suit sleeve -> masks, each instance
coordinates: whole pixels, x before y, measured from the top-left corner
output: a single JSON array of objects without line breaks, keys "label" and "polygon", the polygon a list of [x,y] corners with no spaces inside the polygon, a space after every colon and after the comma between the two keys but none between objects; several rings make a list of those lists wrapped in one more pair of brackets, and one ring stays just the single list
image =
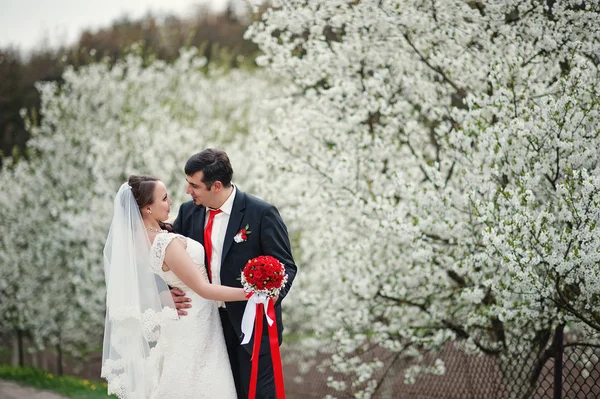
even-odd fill
[{"label": "suit sleeve", "polygon": [[272,206],[267,209],[262,218],[260,235],[263,254],[272,256],[281,261],[284,265],[288,276],[288,281],[280,291],[278,303],[286,296],[290,289],[297,272],[297,267],[294,262],[291,250],[290,242],[287,229],[276,207]]},{"label": "suit sleeve", "polygon": [[178,214],[174,222],[173,223],[173,228],[176,233],[182,234],[183,228],[182,224],[183,216],[183,214],[182,216],[184,206],[182,204],[179,209]]}]

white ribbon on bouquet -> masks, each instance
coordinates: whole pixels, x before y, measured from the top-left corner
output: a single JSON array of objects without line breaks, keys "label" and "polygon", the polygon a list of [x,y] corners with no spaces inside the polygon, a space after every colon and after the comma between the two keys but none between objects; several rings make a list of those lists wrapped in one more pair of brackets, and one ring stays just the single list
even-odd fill
[{"label": "white ribbon on bouquet", "polygon": [[[258,304],[263,304],[263,310],[269,325],[271,325],[275,322],[267,315],[267,307],[270,299],[272,298],[263,293],[255,293],[248,299],[243,316],[241,326],[241,330],[244,336],[242,344],[246,344],[249,343],[253,333]],[[262,317],[262,315],[258,315],[258,317]]]}]

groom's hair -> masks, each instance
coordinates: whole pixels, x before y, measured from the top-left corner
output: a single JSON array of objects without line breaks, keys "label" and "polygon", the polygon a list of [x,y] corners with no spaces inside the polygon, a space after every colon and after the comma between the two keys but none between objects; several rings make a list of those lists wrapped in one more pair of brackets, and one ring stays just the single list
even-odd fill
[{"label": "groom's hair", "polygon": [[231,184],[233,174],[233,170],[228,156],[224,151],[217,149],[207,149],[191,156],[186,163],[184,170],[185,174],[190,176],[201,170],[203,175],[202,181],[207,187],[210,190],[214,182],[219,181],[223,184],[224,187],[229,187]]}]

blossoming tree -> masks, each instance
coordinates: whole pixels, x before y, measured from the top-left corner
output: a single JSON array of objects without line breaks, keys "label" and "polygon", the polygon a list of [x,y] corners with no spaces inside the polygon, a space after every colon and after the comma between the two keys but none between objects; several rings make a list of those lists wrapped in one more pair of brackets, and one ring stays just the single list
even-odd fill
[{"label": "blossoming tree", "polygon": [[[367,398],[379,388],[373,374],[381,361],[367,361],[359,355],[367,342],[375,342],[404,358],[421,359],[423,351],[439,350],[447,341],[462,342],[466,349],[494,356],[516,355],[522,342],[537,365],[520,378],[534,382],[547,357],[548,338],[564,328],[584,342],[597,343],[600,330],[600,240],[597,228],[600,217],[600,90],[600,10],[597,2],[556,1],[279,0],[246,32],[265,52],[258,63],[294,82],[284,101],[280,100],[272,154],[286,154],[271,160],[287,179],[302,178],[305,183],[296,189],[298,221],[309,227],[300,238],[302,261],[312,272],[300,274],[297,284],[305,284],[307,304],[319,321],[318,330],[337,341],[332,370],[353,375],[352,386],[334,380],[331,385]],[[418,370],[442,373],[445,365],[439,361],[429,367],[415,367],[406,375],[410,381]]]},{"label": "blossoming tree", "polygon": [[183,51],[173,64],[155,61],[145,65],[142,59],[132,55],[112,66],[100,63],[65,71],[62,84],[44,83],[39,85],[42,101],[42,124],[29,127],[32,137],[28,144],[30,162],[7,162],[0,174],[0,181],[5,189],[0,199],[0,213],[5,229],[0,246],[0,324],[5,330],[27,332],[41,346],[50,345],[68,349],[96,347],[100,343],[104,316],[104,282],[102,250],[112,215],[112,202],[118,188],[130,173],[153,173],[165,182],[176,205],[186,200],[183,167],[189,155],[211,146],[227,148],[236,169],[236,185],[253,191],[264,173],[258,158],[252,156],[252,134],[268,122],[271,114],[258,99],[276,95],[277,85],[264,73],[241,70],[225,70],[209,64],[193,50]]}]

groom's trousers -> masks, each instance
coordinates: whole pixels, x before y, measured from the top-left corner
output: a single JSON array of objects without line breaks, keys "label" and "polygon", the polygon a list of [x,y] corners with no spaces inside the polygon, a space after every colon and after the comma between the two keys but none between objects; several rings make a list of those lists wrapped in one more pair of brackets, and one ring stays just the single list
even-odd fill
[{"label": "groom's trousers", "polygon": [[[238,399],[247,399],[250,381],[251,365],[251,356],[246,349],[240,345],[240,340],[235,331],[227,314],[227,310],[223,308],[219,308],[219,312],[223,328],[223,332],[235,383]],[[273,366],[270,352],[259,356],[259,359],[256,399],[276,399]]]}]

